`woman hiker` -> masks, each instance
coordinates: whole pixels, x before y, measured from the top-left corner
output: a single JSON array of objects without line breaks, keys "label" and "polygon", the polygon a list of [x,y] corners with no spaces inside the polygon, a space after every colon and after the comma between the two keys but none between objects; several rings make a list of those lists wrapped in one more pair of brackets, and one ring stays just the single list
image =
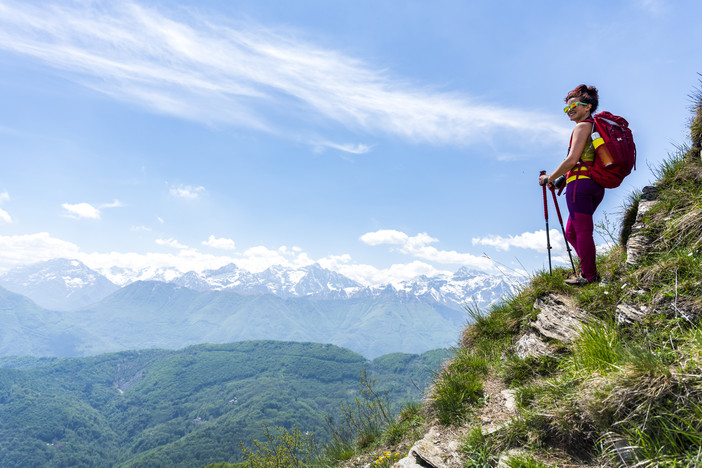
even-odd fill
[{"label": "woman hiker", "polygon": [[580,259],[581,274],[565,280],[567,284],[580,286],[599,280],[595,261],[596,253],[593,235],[594,228],[593,215],[603,198],[605,189],[589,177],[587,163],[594,161],[595,153],[591,137],[594,122],[592,116],[598,105],[598,90],[593,86],[580,85],[565,96],[566,105],[564,110],[571,121],[575,122],[575,127],[572,133],[567,157],[552,173],[539,176],[539,185],[555,184],[560,187],[563,181],[558,179],[565,176],[566,190],[566,199],[569,212],[565,235],[567,240],[573,247]]}]

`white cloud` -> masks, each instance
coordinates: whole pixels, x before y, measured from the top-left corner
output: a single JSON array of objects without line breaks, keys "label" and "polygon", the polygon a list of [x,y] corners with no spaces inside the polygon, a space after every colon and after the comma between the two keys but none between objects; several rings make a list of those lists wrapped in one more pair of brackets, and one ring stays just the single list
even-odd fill
[{"label": "white cloud", "polygon": [[350,255],[344,253],[343,255],[329,256],[318,260],[317,263],[324,268],[338,272],[351,279],[363,285],[378,285],[391,284],[397,286],[402,282],[410,280],[418,276],[423,275],[431,276],[439,274],[450,274],[451,272],[440,270],[433,266],[424,262],[419,261],[415,261],[405,264],[394,264],[387,268],[381,269],[375,267],[371,265],[354,263]]},{"label": "white cloud", "polygon": [[407,242],[409,236],[402,232],[394,230],[378,230],[378,231],[367,233],[361,236],[360,240],[369,245],[374,246],[386,244],[397,245],[401,245]]},{"label": "white cloud", "polygon": [[398,250],[402,253],[428,261],[444,264],[462,265],[488,271],[494,269],[492,262],[488,259],[482,256],[477,256],[467,253],[461,253],[454,251],[440,250],[428,244],[437,243],[438,239],[433,238],[424,232],[412,237],[400,231],[392,230],[380,230],[373,232],[364,234],[360,239],[365,243],[373,246],[384,245],[396,245],[400,246]]},{"label": "white cloud", "polygon": [[240,258],[237,259],[237,264],[243,268],[253,272],[259,272],[275,265],[280,265],[288,267],[300,267],[310,265],[316,262],[298,248],[290,248],[282,246],[275,250],[262,246],[255,246],[244,251]]},{"label": "white cloud", "polygon": [[170,193],[173,197],[185,199],[192,200],[199,198],[200,194],[204,192],[205,188],[201,186],[194,187],[189,185],[184,186],[182,185],[178,187],[173,187],[170,189]]},{"label": "white cloud", "polygon": [[160,277],[168,281],[188,271],[201,271],[207,269],[216,269],[236,261],[230,257],[204,254],[192,249],[184,249],[174,253],[156,253],[152,252],[142,253],[129,252],[89,253],[81,253],[73,257],[82,261],[85,265],[98,271],[117,284],[124,284],[132,280],[145,279],[150,279],[155,276]]},{"label": "white cloud", "polygon": [[299,247],[280,246],[277,250],[258,245],[236,255],[215,255],[203,253],[187,246],[174,239],[157,239],[156,244],[173,248],[177,252],[84,252],[75,244],[52,237],[47,232],[34,234],[17,236],[0,236],[0,272],[18,265],[30,264],[57,258],[77,259],[119,284],[138,279],[149,279],[156,276],[169,281],[186,272],[218,268],[231,263],[251,272],[259,272],[276,265],[295,268],[318,263],[323,267],[340,273],[364,285],[398,284],[420,275],[449,274],[425,262],[416,260],[405,264],[394,264],[383,270],[370,265],[354,263],[349,254],[327,256],[315,261]]},{"label": "white cloud", "polygon": [[55,258],[75,258],[79,255],[80,251],[79,247],[75,244],[52,237],[48,232],[41,232],[34,234],[7,236],[0,236],[0,269],[8,269],[18,265],[30,264]]},{"label": "white cloud", "polygon": [[[547,253],[547,239],[545,230],[540,230],[533,232],[527,232],[514,236],[511,235],[506,237],[497,235],[493,235],[481,238],[472,238],[472,245],[478,245],[491,246],[498,250],[507,251],[513,247],[534,250],[540,253]],[[566,253],[565,241],[562,232],[552,228],[549,232],[550,241],[553,252]]]},{"label": "white cloud", "polygon": [[228,250],[235,250],[236,248],[235,242],[231,239],[225,238],[217,238],[213,235],[210,235],[207,241],[203,241],[202,244],[211,247],[219,249]]},{"label": "white cloud", "polygon": [[[0,221],[2,221],[8,223],[12,223],[12,218],[9,214],[9,213],[2,209],[0,209]],[[11,200],[10,199],[10,197],[7,191],[4,191],[0,193],[0,203]]]},{"label": "white cloud", "polygon": [[100,219],[100,211],[96,208],[90,204],[86,203],[80,203],[74,204],[64,203],[61,205],[66,211],[65,215],[69,217],[78,219],[82,218],[89,219]]},{"label": "white cloud", "polygon": [[[513,142],[540,147],[558,144],[570,133],[569,127],[551,116],[528,110],[504,108],[478,102],[467,96],[449,92],[428,90],[425,86],[415,85],[355,58],[299,39],[301,34],[242,22],[236,24],[187,12],[182,15],[128,2],[55,2],[39,5],[28,2],[4,1],[0,18],[0,48],[37,59],[54,68],[66,71],[76,81],[119,100],[131,102],[155,111],[210,124],[221,123],[298,136],[306,122],[319,119],[302,118],[305,114],[323,118],[353,130],[372,134],[385,133],[416,142],[458,145]],[[268,116],[286,114],[291,128],[275,128]],[[365,151],[365,146],[339,145],[349,151]]]},{"label": "white cloud", "polygon": [[166,239],[159,238],[155,240],[155,241],[157,245],[166,246],[181,250],[189,249],[189,247],[179,242],[175,239],[172,238]]},{"label": "white cloud", "polygon": [[7,223],[11,223],[12,221],[12,219],[10,215],[5,210],[1,209],[0,210],[0,220],[5,222]]}]

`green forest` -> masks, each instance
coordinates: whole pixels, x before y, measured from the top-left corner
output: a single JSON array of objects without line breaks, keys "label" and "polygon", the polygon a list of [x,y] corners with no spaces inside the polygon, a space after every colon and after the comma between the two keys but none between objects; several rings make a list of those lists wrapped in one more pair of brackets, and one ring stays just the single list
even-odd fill
[{"label": "green forest", "polygon": [[360,373],[365,369],[394,405],[419,400],[434,372],[448,356],[448,350],[431,351],[421,355],[393,354],[370,360],[344,348],[322,344],[264,341],[251,341],[222,345],[198,345],[176,351],[158,350],[130,351],[85,358],[56,359],[20,357],[0,357],[0,466],[7,468],[34,466],[59,467],[193,467],[221,461],[240,462],[242,448],[263,437],[264,426],[299,429],[314,434],[320,442],[326,439],[325,416],[337,414],[341,403],[351,401],[357,393]]}]

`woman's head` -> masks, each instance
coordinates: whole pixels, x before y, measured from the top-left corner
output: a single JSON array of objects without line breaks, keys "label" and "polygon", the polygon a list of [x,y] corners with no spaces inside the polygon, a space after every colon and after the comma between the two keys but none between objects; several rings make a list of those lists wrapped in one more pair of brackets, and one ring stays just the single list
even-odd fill
[{"label": "woman's head", "polygon": [[581,84],[573,90],[568,93],[564,100],[567,103],[569,100],[574,99],[580,102],[591,105],[590,110],[590,114],[594,114],[598,106],[598,90],[593,86],[588,86],[584,84]]}]

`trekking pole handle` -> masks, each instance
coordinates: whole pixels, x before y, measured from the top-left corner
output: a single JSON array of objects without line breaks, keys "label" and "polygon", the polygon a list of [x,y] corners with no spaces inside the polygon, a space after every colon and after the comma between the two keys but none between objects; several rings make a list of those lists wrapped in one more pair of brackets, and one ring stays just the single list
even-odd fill
[{"label": "trekking pole handle", "polygon": [[[546,175],[547,171],[545,170],[541,170],[540,172],[540,176]],[[545,184],[542,185],[547,185],[548,183],[548,179],[547,179]]]}]

